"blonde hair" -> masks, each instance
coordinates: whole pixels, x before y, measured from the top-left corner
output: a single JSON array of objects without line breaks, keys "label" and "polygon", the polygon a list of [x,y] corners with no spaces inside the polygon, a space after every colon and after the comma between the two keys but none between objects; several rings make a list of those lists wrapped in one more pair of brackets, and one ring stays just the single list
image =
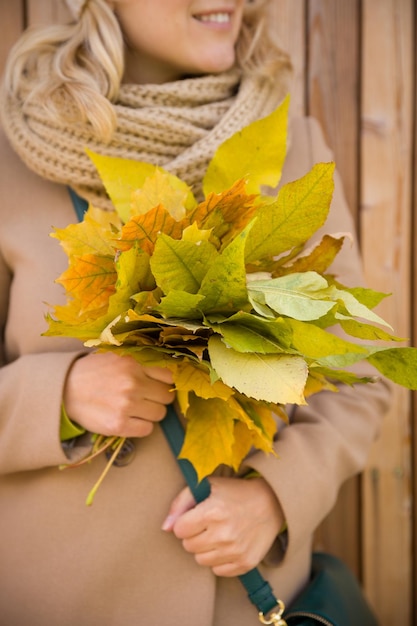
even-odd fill
[{"label": "blonde hair", "polygon": [[287,74],[293,70],[289,55],[272,40],[268,25],[268,14],[267,10],[272,0],[246,0],[241,30],[236,46],[236,64],[244,71],[254,74],[259,74],[276,80],[279,72]]},{"label": "blonde hair", "polygon": [[[123,36],[116,16],[105,0],[88,0],[84,5],[79,18],[72,23],[28,29],[11,50],[6,67],[4,78],[4,89],[24,102],[23,106],[29,108],[32,101],[41,102],[51,118],[58,118],[67,123],[78,121],[90,123],[97,138],[103,141],[110,141],[117,122],[115,110],[111,103],[117,100],[124,70],[124,45]],[[268,34],[265,8],[269,0],[247,0],[242,26],[236,48],[236,66],[246,72],[272,77],[279,71],[287,71],[290,67],[289,56],[274,45]]]}]

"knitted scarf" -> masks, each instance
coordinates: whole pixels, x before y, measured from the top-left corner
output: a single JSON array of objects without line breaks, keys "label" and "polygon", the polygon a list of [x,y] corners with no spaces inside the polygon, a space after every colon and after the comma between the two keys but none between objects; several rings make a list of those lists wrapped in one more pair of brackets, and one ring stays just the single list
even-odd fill
[{"label": "knitted scarf", "polygon": [[223,74],[192,78],[160,85],[122,85],[118,101],[114,104],[118,121],[117,128],[110,143],[100,143],[86,123],[64,123],[50,117],[39,102],[24,106],[24,97],[20,99],[3,94],[1,105],[2,121],[10,142],[27,166],[46,179],[70,186],[80,195],[96,206],[109,209],[111,205],[96,170],[85,151],[86,147],[97,153],[143,161],[161,166],[181,178],[191,186],[197,198],[201,199],[201,182],[208,164],[216,149],[226,139],[251,122],[273,111],[285,95],[267,79],[250,76],[241,77],[238,71],[232,70]]}]

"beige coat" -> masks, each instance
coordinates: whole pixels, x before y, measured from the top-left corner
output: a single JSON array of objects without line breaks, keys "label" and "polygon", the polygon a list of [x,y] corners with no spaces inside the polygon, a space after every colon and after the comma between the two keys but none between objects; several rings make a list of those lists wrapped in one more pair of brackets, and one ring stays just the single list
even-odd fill
[{"label": "beige coat", "polygon": [[[128,466],[111,469],[91,508],[84,506],[85,498],[106,462],[101,457],[83,468],[61,471],[56,467],[68,460],[59,441],[61,395],[67,371],[82,347],[77,341],[42,337],[48,303],[55,304],[64,297],[54,280],[66,267],[66,259],[56,240],[48,236],[53,227],[63,227],[76,219],[66,188],[36,178],[18,160],[1,139],[0,268],[0,322],[1,326],[0,415],[0,621],[3,626],[135,626],[148,624],[170,626],[251,626],[258,623],[256,613],[238,579],[216,579],[209,569],[198,566],[173,535],[159,530],[172,500],[182,487],[184,482],[159,426],[150,437],[136,441],[136,456]],[[384,384],[342,389],[338,394],[324,392],[312,398],[308,407],[297,408],[292,425],[282,430],[276,444],[279,459],[256,452],[249,464],[260,471],[273,488],[285,512],[289,530],[289,546],[284,558],[261,565],[261,570],[281,599],[288,603],[308,580],[312,532],[333,506],[341,483],[364,467],[370,446],[378,432],[388,397]],[[283,180],[292,180],[307,172],[315,162],[332,160],[316,123],[303,119],[293,123],[292,141]],[[342,283],[356,285],[362,280],[356,249],[346,246],[335,267]],[[331,217],[326,228],[329,232],[352,230],[352,222],[337,178]],[[79,445],[71,451],[72,458],[79,458],[87,451]]]}]

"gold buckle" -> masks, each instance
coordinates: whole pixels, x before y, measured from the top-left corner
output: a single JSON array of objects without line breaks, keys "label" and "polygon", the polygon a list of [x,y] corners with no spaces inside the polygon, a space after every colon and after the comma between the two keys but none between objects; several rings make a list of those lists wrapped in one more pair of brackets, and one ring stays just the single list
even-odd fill
[{"label": "gold buckle", "polygon": [[283,612],[284,614],[285,607],[284,603],[280,600],[277,601],[278,608],[278,612],[272,612],[267,619],[261,611],[258,615],[260,622],[265,625],[287,626],[286,621],[282,618]]}]

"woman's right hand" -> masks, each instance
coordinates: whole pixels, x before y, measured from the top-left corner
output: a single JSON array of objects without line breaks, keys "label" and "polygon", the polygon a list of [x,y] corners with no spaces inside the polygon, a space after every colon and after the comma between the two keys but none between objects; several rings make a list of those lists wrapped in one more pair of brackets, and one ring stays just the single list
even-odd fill
[{"label": "woman's right hand", "polygon": [[166,413],[166,406],[174,400],[172,373],[167,368],[148,367],[142,366],[130,356],[120,356],[113,353],[91,353],[75,361],[70,370],[65,385],[63,401],[68,417],[88,431],[109,436],[132,437],[145,437],[151,433],[155,422],[161,421]]}]

